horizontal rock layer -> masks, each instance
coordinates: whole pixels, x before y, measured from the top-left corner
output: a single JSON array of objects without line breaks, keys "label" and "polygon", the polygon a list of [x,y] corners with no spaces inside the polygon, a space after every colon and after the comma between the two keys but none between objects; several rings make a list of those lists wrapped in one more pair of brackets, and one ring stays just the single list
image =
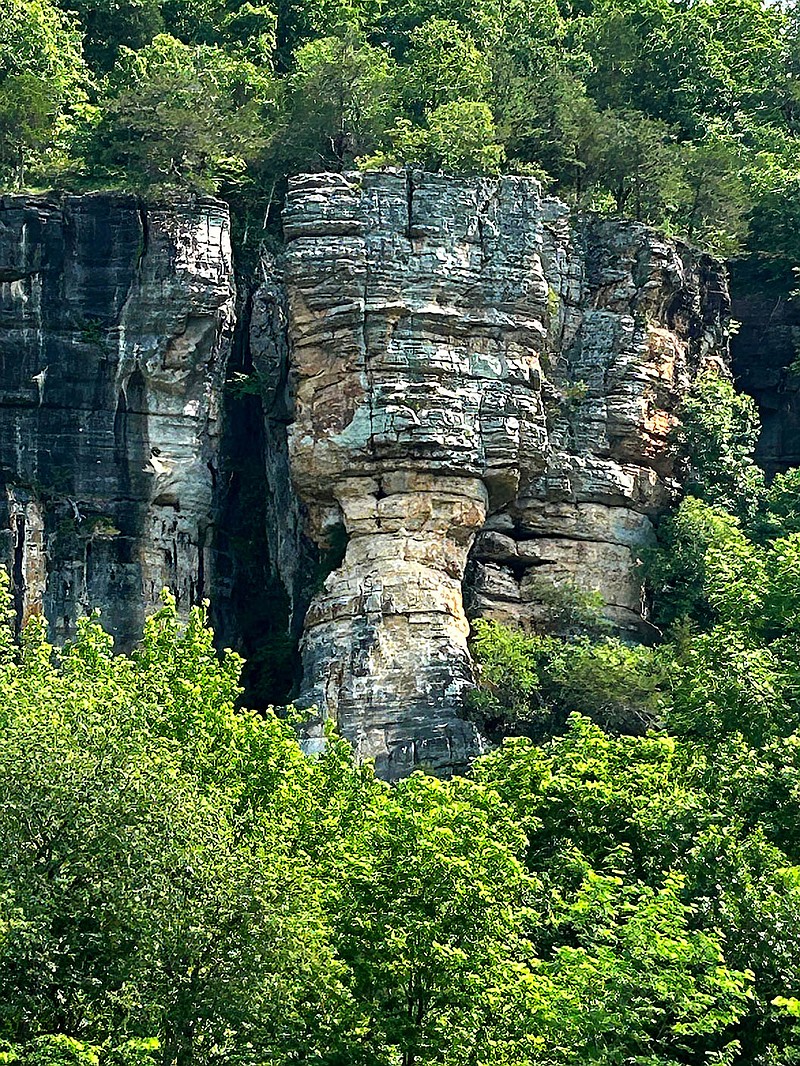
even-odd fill
[{"label": "horizontal rock layer", "polygon": [[[474,677],[467,644],[469,613],[530,626],[553,624],[581,591],[598,595],[612,626],[637,638],[647,631],[636,560],[677,490],[670,436],[680,398],[701,366],[726,360],[727,291],[719,265],[634,223],[575,218],[531,179],[452,179],[422,174],[310,175],[292,181],[284,214],[285,252],[262,262],[263,284],[241,289],[234,371],[246,373],[246,417],[237,425],[235,389],[225,393],[229,417],[223,449],[219,418],[237,308],[226,206],[213,201],[151,206],[123,194],[0,198],[0,548],[13,574],[18,619],[44,610],[57,641],[69,637],[80,614],[99,605],[120,647],[129,647],[165,584],[185,607],[212,591],[225,640],[258,651],[258,625],[274,644],[278,615],[302,638],[302,700],[337,718],[344,735],[389,778],[423,764],[442,772],[464,767],[483,742],[461,711]],[[231,617],[245,604],[247,624]]]}]

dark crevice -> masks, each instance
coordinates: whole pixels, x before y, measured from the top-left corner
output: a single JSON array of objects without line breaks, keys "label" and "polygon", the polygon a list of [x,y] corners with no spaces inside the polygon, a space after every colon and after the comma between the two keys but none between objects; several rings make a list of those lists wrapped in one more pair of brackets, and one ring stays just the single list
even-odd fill
[{"label": "dark crevice", "polygon": [[197,576],[195,594],[195,603],[201,603],[204,597],[205,593],[205,533],[201,532],[198,545],[198,561]]},{"label": "dark crevice", "polygon": [[25,587],[24,559],[25,551],[26,529],[25,514],[17,513],[13,519],[14,546],[12,574],[13,588],[13,599],[15,619],[15,632],[18,637],[22,628],[24,613]]},{"label": "dark crevice", "polygon": [[756,451],[756,459],[770,477],[800,463],[800,375],[793,370],[800,348],[800,301],[790,298],[795,282],[790,272],[783,280],[762,276],[750,262],[731,264],[732,315],[741,325],[731,338],[732,369],[737,388],[751,396],[758,406],[762,428]]},{"label": "dark crevice", "polygon": [[[231,647],[246,659],[242,677],[244,705],[258,709],[287,704],[299,683],[299,660],[296,636],[289,633],[290,600],[285,588],[274,572],[269,542],[270,501],[265,476],[266,452],[265,401],[260,393],[236,389],[229,384],[223,398],[223,430],[216,484],[216,525],[213,546],[213,579],[209,596],[216,639],[219,647]],[[252,375],[254,368],[250,340],[255,281],[239,278],[237,287],[240,294],[236,328],[228,370],[228,382],[236,382],[236,375]]]},{"label": "dark crevice", "polygon": [[138,213],[141,231],[140,240],[139,253],[137,258],[136,267],[137,273],[141,268],[149,247],[149,221],[146,206],[140,205],[138,209]]},{"label": "dark crevice", "polygon": [[87,590],[92,588],[93,582],[93,544],[91,538],[85,542],[84,567],[84,579]]}]

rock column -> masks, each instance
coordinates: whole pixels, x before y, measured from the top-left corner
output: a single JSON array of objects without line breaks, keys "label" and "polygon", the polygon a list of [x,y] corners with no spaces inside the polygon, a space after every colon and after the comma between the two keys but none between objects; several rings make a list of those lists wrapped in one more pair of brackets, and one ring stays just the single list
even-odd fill
[{"label": "rock column", "polygon": [[491,510],[516,497],[520,485],[544,469],[547,438],[540,366],[549,296],[541,259],[543,236],[538,185],[524,180],[478,181],[388,174],[361,176],[308,176],[292,183],[284,219],[295,420],[290,428],[289,453],[294,483],[307,506],[313,535],[323,547],[346,542],[344,557],[313,600],[306,619],[303,652],[306,699],[336,717],[345,736],[387,776],[397,776],[420,764],[437,769],[463,767],[481,746],[475,728],[460,716],[464,692],[472,680],[461,586],[471,543]]}]

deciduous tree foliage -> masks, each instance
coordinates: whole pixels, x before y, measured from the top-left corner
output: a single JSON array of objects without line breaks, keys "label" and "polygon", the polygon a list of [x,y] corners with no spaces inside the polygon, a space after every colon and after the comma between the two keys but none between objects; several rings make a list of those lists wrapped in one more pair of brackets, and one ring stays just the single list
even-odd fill
[{"label": "deciduous tree foliage", "polygon": [[[786,280],[798,258],[796,204],[800,38],[796,5],[759,0],[591,0],[560,4],[553,0],[464,3],[459,0],[321,0],[256,3],[251,0],[140,0],[122,5],[98,0],[4,0],[0,76],[1,180],[8,186],[55,182],[80,187],[120,186],[163,193],[166,188],[221,191],[244,218],[267,217],[271,196],[280,196],[287,175],[305,169],[398,165],[465,173],[495,173],[503,169],[534,175],[580,205],[653,223],[722,254],[752,253],[762,277]],[[227,93],[231,66],[250,63],[249,92]],[[164,41],[189,49],[171,73],[164,66]]]},{"label": "deciduous tree foliage", "polygon": [[123,178],[139,191],[168,190],[216,191],[223,182],[233,186],[245,180],[247,164],[266,143],[265,127],[270,119],[276,91],[270,74],[245,58],[238,58],[215,45],[189,46],[163,33],[137,52],[123,47],[116,66],[106,80],[99,120],[88,136],[95,167],[113,181]]},{"label": "deciduous tree foliage", "polygon": [[[239,659],[218,657],[200,609],[182,625],[170,600],[147,624],[140,647],[130,656],[116,656],[97,619],[85,619],[74,642],[58,653],[46,643],[42,621],[29,622],[18,650],[9,623],[0,628],[0,1032],[6,1061],[29,1064],[230,1063],[424,1064],[534,1066],[583,1062],[673,1064],[710,1052],[726,1055],[754,1010],[752,967],[745,951],[732,963],[716,916],[708,922],[693,894],[691,852],[715,820],[720,791],[701,792],[711,758],[664,739],[611,740],[585,719],[575,719],[566,737],[544,748],[514,742],[478,765],[473,778],[441,782],[419,773],[393,787],[378,782],[332,734],[322,756],[305,756],[289,723],[235,709]],[[791,995],[770,960],[765,995]],[[728,804],[765,803],[759,791],[743,784]],[[781,890],[774,860],[763,877],[773,895]]]},{"label": "deciduous tree foliage", "polygon": [[6,187],[18,188],[31,173],[51,174],[66,163],[71,129],[86,100],[89,75],[81,50],[81,35],[77,25],[48,0],[3,0],[0,4],[0,180]]}]

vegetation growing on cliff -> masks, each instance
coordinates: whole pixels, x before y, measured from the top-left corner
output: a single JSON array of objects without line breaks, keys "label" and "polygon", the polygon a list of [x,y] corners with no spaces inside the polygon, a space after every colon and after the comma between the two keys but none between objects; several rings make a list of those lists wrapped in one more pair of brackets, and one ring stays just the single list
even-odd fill
[{"label": "vegetation growing on cliff", "polygon": [[[658,548],[646,559],[645,572],[664,642],[653,648],[626,645],[615,639],[561,639],[543,632],[520,633],[487,622],[476,622],[472,646],[482,670],[473,710],[496,729],[530,738],[506,745],[486,763],[504,767],[491,781],[504,798],[517,803],[532,847],[547,847],[555,870],[560,868],[559,852],[593,854],[592,869],[598,871],[597,844],[625,885],[631,879],[651,884],[653,873],[668,868],[681,877],[680,897],[700,929],[711,925],[723,938],[727,963],[754,974],[753,1000],[746,1019],[728,1031],[737,1044],[730,1061],[754,1064],[797,1062],[800,1056],[797,1037],[777,1011],[798,1017],[796,993],[778,991],[780,983],[795,984],[800,946],[792,924],[783,924],[798,868],[791,825],[777,812],[786,798],[800,732],[800,648],[797,620],[800,604],[797,469],[777,477],[769,488],[751,458],[759,424],[751,401],[737,395],[726,379],[705,374],[684,402],[682,425],[676,438],[693,492],[660,524]],[[539,765],[532,793],[524,795],[531,758]],[[696,819],[704,808],[710,816],[701,829]],[[531,741],[564,734],[538,748]],[[475,768],[479,780],[485,773],[483,762]],[[708,1061],[690,1055],[681,1062]]]},{"label": "vegetation growing on cliff", "polygon": [[796,6],[761,0],[538,0],[465,4],[457,0],[315,0],[300,4],[277,0],[272,5],[239,0],[140,0],[122,5],[106,0],[3,0],[0,4],[0,180],[7,188],[46,184],[125,187],[147,192],[218,191],[231,198],[241,216],[263,219],[287,174],[302,170],[392,164],[465,172],[528,172],[585,206],[654,222],[725,253],[745,245],[782,275],[799,257],[797,137],[800,130],[800,18]]}]

